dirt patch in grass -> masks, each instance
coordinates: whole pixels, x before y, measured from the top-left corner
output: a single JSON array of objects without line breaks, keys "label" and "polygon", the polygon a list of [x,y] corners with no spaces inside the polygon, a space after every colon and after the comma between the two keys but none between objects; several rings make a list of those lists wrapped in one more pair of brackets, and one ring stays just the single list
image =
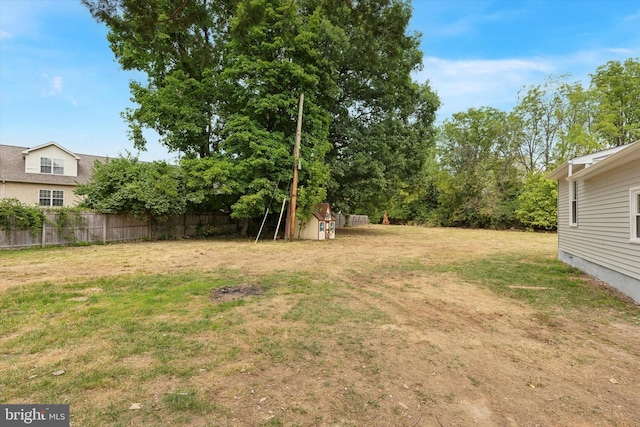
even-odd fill
[{"label": "dirt patch in grass", "polygon": [[264,295],[264,291],[261,287],[253,285],[255,286],[225,286],[213,289],[211,300],[215,302],[229,302],[253,296],[257,296]]},{"label": "dirt patch in grass", "polygon": [[[0,340],[1,402],[12,403],[33,399],[49,403],[70,403],[75,423],[88,426],[146,425],[221,426],[640,426],[640,309],[599,283],[554,263],[558,239],[552,234],[428,228],[372,226],[339,231],[337,240],[325,242],[176,241],[65,248],[0,253],[0,297],[30,303],[14,291],[39,286],[45,280],[70,294],[60,302],[43,300],[39,316],[27,311],[31,324],[9,328]],[[569,305],[558,288],[562,283],[572,289],[586,285],[591,293],[577,294]],[[168,302],[159,281],[169,288],[184,286],[184,292]],[[73,331],[80,326],[95,327],[95,335],[78,333],[65,340],[65,330]],[[4,305],[3,318],[21,314],[19,306]],[[41,323],[56,327],[61,338],[51,339]],[[602,302],[580,297],[603,292]],[[49,373],[63,368],[66,374],[53,378]],[[533,278],[538,264],[545,275]],[[523,264],[510,270],[511,258]],[[49,342],[33,347],[29,339]],[[111,308],[118,318],[106,315]],[[139,402],[140,409],[128,409]]]}]

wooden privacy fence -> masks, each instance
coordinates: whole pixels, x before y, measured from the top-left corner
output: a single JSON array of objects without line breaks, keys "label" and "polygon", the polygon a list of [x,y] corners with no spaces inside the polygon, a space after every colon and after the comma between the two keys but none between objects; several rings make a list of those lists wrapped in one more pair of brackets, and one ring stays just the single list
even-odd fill
[{"label": "wooden privacy fence", "polygon": [[0,230],[0,248],[20,248],[36,246],[58,245],[88,243],[101,243],[147,239],[164,239],[189,236],[202,236],[235,233],[238,229],[238,221],[223,213],[188,214],[171,217],[165,221],[150,221],[140,220],[127,215],[116,215],[87,212],[80,213],[75,226],[61,227],[56,226],[55,212],[46,212],[47,219],[41,231],[33,232],[29,230]]}]

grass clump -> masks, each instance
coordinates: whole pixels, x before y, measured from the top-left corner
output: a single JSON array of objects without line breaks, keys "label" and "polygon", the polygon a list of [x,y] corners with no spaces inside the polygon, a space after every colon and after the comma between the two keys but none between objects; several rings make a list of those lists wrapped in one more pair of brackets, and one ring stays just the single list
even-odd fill
[{"label": "grass clump", "polygon": [[455,263],[439,266],[438,270],[458,273],[460,277],[469,282],[483,284],[498,294],[523,301],[539,309],[547,309],[553,311],[559,309],[581,309],[586,308],[611,309],[631,315],[638,314],[632,305],[609,287],[597,286],[577,269],[548,256],[529,256],[502,254],[497,254],[461,263]]}]

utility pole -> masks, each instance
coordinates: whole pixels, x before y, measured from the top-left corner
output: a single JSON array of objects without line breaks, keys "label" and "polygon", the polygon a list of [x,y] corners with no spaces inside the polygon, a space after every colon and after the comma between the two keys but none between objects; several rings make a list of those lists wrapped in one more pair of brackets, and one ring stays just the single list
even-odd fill
[{"label": "utility pole", "polygon": [[304,95],[300,94],[297,125],[295,138],[294,153],[293,178],[290,194],[291,201],[289,205],[288,216],[288,222],[289,228],[288,233],[288,240],[293,242],[295,234],[296,210],[298,179],[298,174],[299,158],[301,134],[302,120],[303,111]]}]

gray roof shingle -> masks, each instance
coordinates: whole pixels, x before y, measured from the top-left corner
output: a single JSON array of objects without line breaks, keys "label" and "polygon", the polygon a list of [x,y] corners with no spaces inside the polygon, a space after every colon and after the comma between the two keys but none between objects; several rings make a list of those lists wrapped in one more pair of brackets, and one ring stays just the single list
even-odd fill
[{"label": "gray roof shingle", "polygon": [[74,185],[77,183],[84,183],[91,177],[92,167],[95,161],[105,162],[108,157],[97,156],[82,154],[76,154],[80,159],[78,162],[78,176],[74,177],[49,174],[25,173],[25,160],[21,152],[30,148],[6,145],[0,145],[0,181],[31,183],[41,183],[67,185]]}]

